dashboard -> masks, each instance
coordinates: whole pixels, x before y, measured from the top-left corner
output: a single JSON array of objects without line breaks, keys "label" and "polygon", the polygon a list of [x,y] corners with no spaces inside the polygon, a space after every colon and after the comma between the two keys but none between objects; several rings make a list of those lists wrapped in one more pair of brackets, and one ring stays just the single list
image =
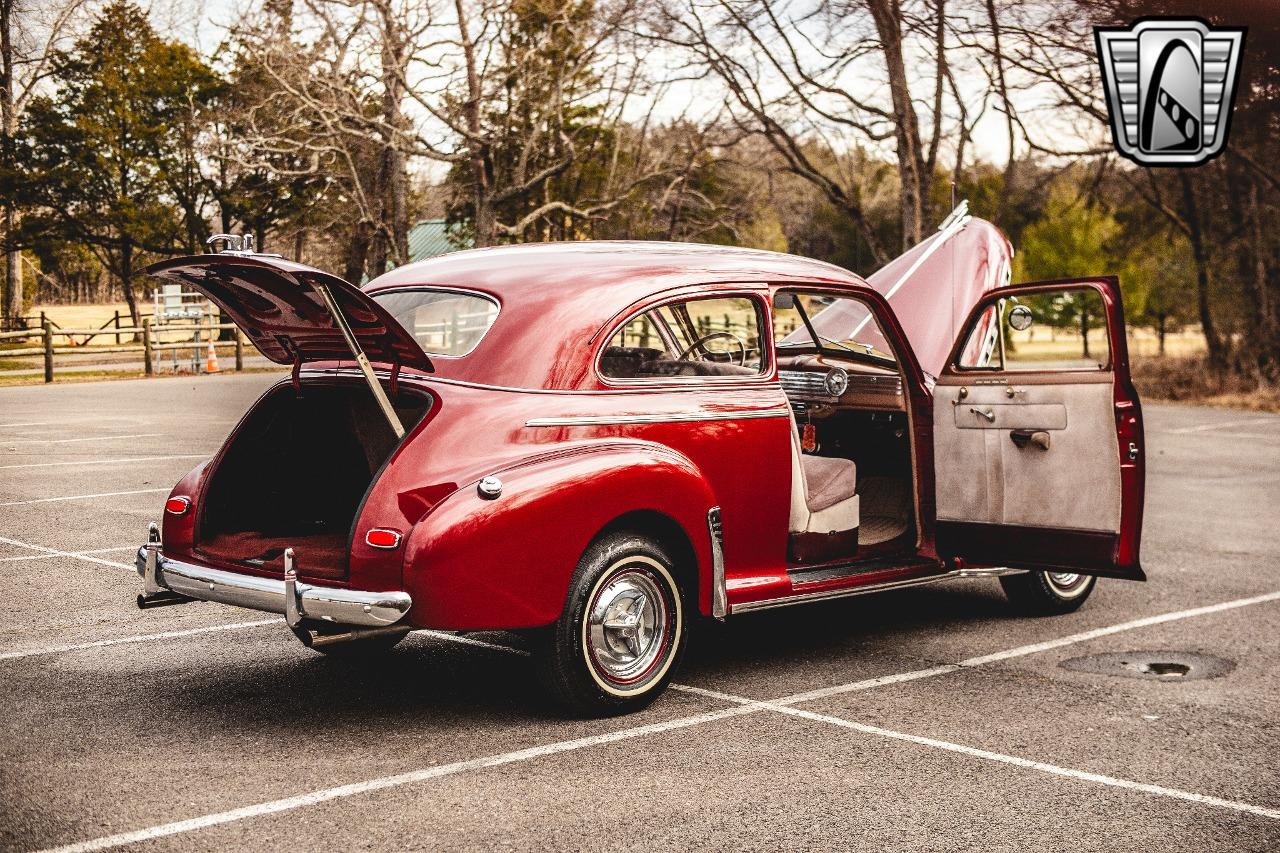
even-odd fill
[{"label": "dashboard", "polygon": [[828,355],[803,354],[783,357],[778,358],[779,376],[783,388],[797,413],[820,415],[827,409],[852,408],[880,411],[905,411],[902,382],[897,370],[848,359],[834,358]]}]

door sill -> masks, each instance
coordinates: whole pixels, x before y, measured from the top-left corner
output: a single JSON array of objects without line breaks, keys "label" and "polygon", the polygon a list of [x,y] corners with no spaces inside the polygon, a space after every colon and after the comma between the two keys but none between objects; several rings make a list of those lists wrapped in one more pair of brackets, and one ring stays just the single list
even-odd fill
[{"label": "door sill", "polygon": [[798,589],[835,580],[899,569],[906,570],[915,568],[924,569],[937,566],[937,561],[912,558],[875,557],[874,558],[789,568],[788,574],[794,588]]}]

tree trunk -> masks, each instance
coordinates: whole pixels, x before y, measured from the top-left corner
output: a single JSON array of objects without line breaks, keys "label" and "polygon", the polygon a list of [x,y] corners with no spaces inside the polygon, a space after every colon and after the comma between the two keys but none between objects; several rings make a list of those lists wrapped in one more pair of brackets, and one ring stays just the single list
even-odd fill
[{"label": "tree trunk", "polygon": [[[9,320],[10,328],[17,328],[25,309],[25,299],[21,266],[21,252],[16,249],[6,249],[5,254],[5,277],[4,284],[5,296],[4,303],[5,307],[4,316]],[[14,237],[18,221],[18,215],[11,202],[6,198],[3,211],[4,231],[4,238],[7,245]]]},{"label": "tree trunk", "polygon": [[363,276],[367,257],[372,235],[372,226],[368,223],[362,221],[353,226],[344,255],[344,271],[343,276],[346,280],[354,285],[359,286]]},{"label": "tree trunk", "polygon": [[1003,218],[1015,180],[1016,161],[1015,154],[1015,133],[1013,111],[1009,98],[1004,68],[1004,55],[1001,45],[1001,31],[994,0],[987,0],[986,7],[992,34],[996,79],[1001,108],[1005,112],[1008,150],[1008,156],[1003,176],[1002,191],[998,194],[995,221],[999,224]]},{"label": "tree trunk", "polygon": [[482,137],[481,109],[483,94],[477,67],[474,44],[469,32],[463,0],[455,0],[455,7],[467,74],[468,96],[464,109],[468,137],[467,144],[469,150],[472,173],[473,193],[474,242],[477,247],[491,246],[495,239],[496,215],[493,207],[489,175],[487,146]]},{"label": "tree trunk", "polygon": [[925,220],[929,212],[929,185],[931,176],[927,176],[917,114],[910,92],[905,64],[899,0],[867,0],[876,25],[888,74],[894,114],[899,176],[901,185],[900,198],[902,221],[902,245],[904,250],[922,240],[926,229]]},{"label": "tree trunk", "polygon": [[1080,315],[1080,329],[1082,340],[1082,357],[1086,359],[1091,358],[1088,335],[1089,333],[1089,315],[1087,309],[1082,307]]},{"label": "tree trunk", "polygon": [[1246,285],[1253,292],[1257,315],[1255,323],[1254,355],[1257,366],[1263,374],[1273,378],[1280,372],[1280,319],[1277,315],[1277,307],[1268,288],[1273,286],[1269,280],[1267,265],[1267,248],[1264,239],[1259,202],[1259,189],[1255,180],[1250,186],[1248,215],[1250,223],[1249,241],[1251,268],[1243,271]]},{"label": "tree trunk", "polygon": [[403,83],[407,58],[406,38],[400,19],[390,3],[379,3],[382,32],[381,61],[383,92],[382,113],[384,140],[382,187],[382,200],[384,233],[380,242],[380,272],[385,271],[388,257],[397,266],[408,263],[408,219],[406,158],[400,134],[406,123],[402,113]]},{"label": "tree trunk", "polygon": [[1158,340],[1158,356],[1163,358],[1166,354],[1167,315],[1162,312],[1157,315],[1157,324],[1156,328]]},{"label": "tree trunk", "polygon": [[[14,0],[0,0],[0,164],[7,172],[13,162],[13,141],[17,127],[14,96],[12,29]],[[6,195],[3,204],[5,271],[2,303],[4,315],[14,328],[25,309],[19,249],[13,246],[18,217],[12,198]]]},{"label": "tree trunk", "polygon": [[1197,301],[1199,316],[1208,354],[1209,363],[1218,369],[1224,367],[1224,345],[1217,332],[1211,309],[1209,292],[1208,257],[1204,241],[1204,229],[1200,217],[1196,199],[1187,170],[1178,170],[1182,190],[1183,214],[1192,250],[1197,282]]},{"label": "tree trunk", "polygon": [[[123,235],[120,239],[120,272],[123,295],[128,307],[132,325],[138,328],[141,324],[141,319],[132,284],[133,270],[133,248],[131,238]],[[134,336],[135,341],[139,339],[136,332]]]}]

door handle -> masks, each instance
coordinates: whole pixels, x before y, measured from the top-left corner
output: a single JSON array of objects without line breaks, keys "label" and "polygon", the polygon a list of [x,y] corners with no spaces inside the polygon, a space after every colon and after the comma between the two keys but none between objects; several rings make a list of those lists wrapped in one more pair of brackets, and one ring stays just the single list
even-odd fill
[{"label": "door handle", "polygon": [[994,423],[996,419],[995,413],[991,410],[981,410],[974,407],[970,407],[971,412],[984,418],[989,422]]},{"label": "door handle", "polygon": [[1047,431],[1027,429],[1015,429],[1010,432],[1010,438],[1017,447],[1021,449],[1031,445],[1045,452],[1049,449],[1051,441],[1050,435]]}]

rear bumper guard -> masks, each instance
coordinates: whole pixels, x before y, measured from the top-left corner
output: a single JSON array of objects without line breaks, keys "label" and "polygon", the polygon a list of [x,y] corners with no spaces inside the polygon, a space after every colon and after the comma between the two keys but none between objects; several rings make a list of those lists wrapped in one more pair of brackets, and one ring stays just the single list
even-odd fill
[{"label": "rear bumper guard", "polygon": [[297,581],[291,548],[285,552],[285,579],[267,578],[205,567],[166,557],[161,554],[158,532],[153,524],[149,543],[138,550],[135,567],[143,580],[143,592],[138,597],[138,607],[145,608],[202,600],[284,615],[291,628],[300,629],[304,620],[354,626],[383,627],[394,625],[406,615],[412,606],[411,595],[402,591],[373,592],[311,585]]}]

